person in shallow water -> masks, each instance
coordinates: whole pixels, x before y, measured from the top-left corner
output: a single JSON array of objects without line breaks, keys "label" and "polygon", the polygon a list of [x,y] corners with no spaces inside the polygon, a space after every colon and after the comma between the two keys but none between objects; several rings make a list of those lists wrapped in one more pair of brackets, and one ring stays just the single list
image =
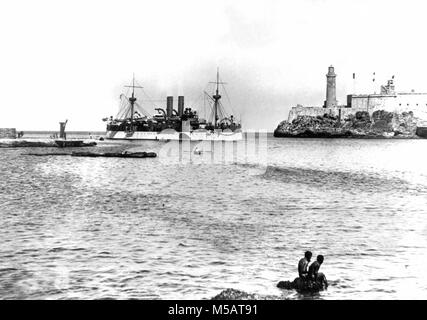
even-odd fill
[{"label": "person in shallow water", "polygon": [[308,266],[312,256],[312,254],[310,251],[306,251],[305,254],[304,258],[300,259],[299,263],[298,264],[298,271],[299,277],[304,279],[308,277]]},{"label": "person in shallow water", "polygon": [[308,279],[313,280],[311,281],[319,282],[323,284],[327,287],[327,281],[325,276],[323,273],[319,272],[320,267],[323,263],[324,259],[323,255],[318,255],[316,261],[313,262],[310,266],[308,272]]}]

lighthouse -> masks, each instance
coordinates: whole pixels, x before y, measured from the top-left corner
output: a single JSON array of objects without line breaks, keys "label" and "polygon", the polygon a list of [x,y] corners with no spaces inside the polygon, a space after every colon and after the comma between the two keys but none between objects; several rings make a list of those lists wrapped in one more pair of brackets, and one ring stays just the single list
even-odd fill
[{"label": "lighthouse", "polygon": [[334,67],[331,65],[328,70],[328,72],[326,76],[327,80],[326,97],[326,99],[324,103],[324,107],[327,108],[332,108],[337,107],[336,92],[336,75],[334,71]]}]

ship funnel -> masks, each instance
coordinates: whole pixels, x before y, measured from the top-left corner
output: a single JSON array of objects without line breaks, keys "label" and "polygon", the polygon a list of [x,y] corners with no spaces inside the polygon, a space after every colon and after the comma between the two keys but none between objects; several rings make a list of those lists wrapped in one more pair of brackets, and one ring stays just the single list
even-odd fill
[{"label": "ship funnel", "polygon": [[168,96],[167,99],[167,105],[166,114],[168,118],[172,117],[173,109],[173,96]]},{"label": "ship funnel", "polygon": [[184,113],[184,96],[178,96],[178,115],[181,117]]}]

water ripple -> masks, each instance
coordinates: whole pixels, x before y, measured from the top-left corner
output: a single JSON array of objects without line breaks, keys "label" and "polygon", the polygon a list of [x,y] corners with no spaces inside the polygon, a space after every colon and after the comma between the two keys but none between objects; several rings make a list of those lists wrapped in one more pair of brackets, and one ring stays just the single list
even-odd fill
[{"label": "water ripple", "polygon": [[[426,296],[427,285],[422,264],[427,253],[427,226],[424,218],[427,213],[427,174],[420,141],[392,142],[345,140],[340,141],[272,139],[268,147],[268,164],[240,163],[208,164],[164,164],[158,159],[133,159],[80,159],[69,157],[21,157],[22,150],[1,150],[0,191],[0,299],[173,299],[210,298],[227,288],[284,299],[304,299],[401,298]],[[274,285],[280,280],[292,280],[296,275],[296,263],[306,249],[326,256],[322,268],[331,283],[330,289],[315,296],[302,296],[294,292],[280,292]],[[107,143],[97,148],[103,150],[123,150],[132,146],[127,143],[111,145]],[[163,144],[143,142],[139,148],[157,152]]]}]

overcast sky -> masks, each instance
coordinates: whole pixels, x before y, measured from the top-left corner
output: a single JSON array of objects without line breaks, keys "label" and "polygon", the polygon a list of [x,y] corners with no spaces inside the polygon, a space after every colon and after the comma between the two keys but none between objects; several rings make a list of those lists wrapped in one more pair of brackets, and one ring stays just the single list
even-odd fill
[{"label": "overcast sky", "polygon": [[58,130],[58,121],[69,119],[68,130],[104,130],[103,117],[116,114],[123,86],[131,81],[133,72],[152,99],[166,100],[166,95],[184,94],[188,103],[196,101],[209,81],[214,80],[218,65],[234,109],[241,113],[244,128],[274,130],[278,123],[287,117],[289,109],[297,104],[320,106],[325,98],[325,75],[330,64],[334,65],[337,73],[337,97],[340,103],[345,103],[346,95],[353,92],[352,72],[356,73],[358,91],[373,91],[372,72],[376,73],[376,89],[394,74],[398,91],[427,91],[427,47],[424,34],[427,29],[426,6],[422,1],[342,1],[299,1],[223,1],[219,0],[141,1],[132,0],[102,1],[15,0],[0,2],[0,127],[14,127],[24,130]]}]

